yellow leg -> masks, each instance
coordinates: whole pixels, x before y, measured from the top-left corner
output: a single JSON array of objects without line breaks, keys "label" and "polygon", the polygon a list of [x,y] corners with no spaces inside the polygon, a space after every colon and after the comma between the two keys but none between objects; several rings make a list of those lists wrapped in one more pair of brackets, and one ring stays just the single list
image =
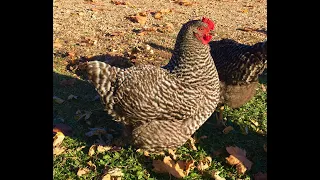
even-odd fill
[{"label": "yellow leg", "polygon": [[220,128],[222,124],[225,128],[226,126],[223,120],[223,116],[224,106],[221,106],[219,109],[217,121],[217,126],[220,126]]}]

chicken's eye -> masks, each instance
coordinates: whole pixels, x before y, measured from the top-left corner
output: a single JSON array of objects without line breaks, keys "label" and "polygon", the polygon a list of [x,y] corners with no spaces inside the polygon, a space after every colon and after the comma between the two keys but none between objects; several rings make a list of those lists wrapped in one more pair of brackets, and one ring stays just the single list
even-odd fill
[{"label": "chicken's eye", "polygon": [[199,31],[203,31],[205,29],[203,27],[199,27],[198,29]]}]

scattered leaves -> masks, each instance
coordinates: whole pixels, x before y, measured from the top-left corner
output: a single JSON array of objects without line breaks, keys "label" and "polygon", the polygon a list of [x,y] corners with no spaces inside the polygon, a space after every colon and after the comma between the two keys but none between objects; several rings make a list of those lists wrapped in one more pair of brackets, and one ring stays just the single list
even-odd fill
[{"label": "scattered leaves", "polygon": [[84,134],[89,137],[90,137],[94,135],[98,135],[105,134],[107,133],[105,129],[103,128],[89,128],[90,131]]},{"label": "scattered leaves", "polygon": [[137,31],[137,33],[139,36],[143,36],[148,33],[150,32],[154,32],[158,30],[158,28],[156,27],[143,27],[141,30]]},{"label": "scattered leaves", "polygon": [[96,171],[96,165],[91,162],[93,161],[89,161],[87,164],[92,170]]},{"label": "scattered leaves", "polygon": [[70,79],[68,80],[62,80],[60,83],[61,86],[73,86],[76,81],[76,79]]},{"label": "scattered leaves", "polygon": [[219,173],[221,172],[217,171],[213,171],[212,174],[212,178],[215,180],[226,180],[226,179],[219,176]]},{"label": "scattered leaves", "polygon": [[59,104],[61,104],[65,101],[64,100],[56,96],[53,96],[54,103],[55,102]]},{"label": "scattered leaves", "polygon": [[258,172],[258,173],[254,175],[254,180],[267,180],[267,173]]},{"label": "scattered leaves", "polygon": [[61,48],[62,46],[61,42],[60,44],[60,39],[57,38],[54,42],[53,45],[54,48]]},{"label": "scattered leaves", "polygon": [[64,147],[54,147],[53,150],[53,154],[55,155],[59,155],[65,151],[67,149]]},{"label": "scattered leaves", "polygon": [[78,97],[72,94],[70,94],[67,99],[69,100],[73,99],[77,99]]},{"label": "scattered leaves", "polygon": [[64,139],[65,136],[64,135],[62,132],[57,132],[55,136],[53,137],[54,141],[53,142],[53,146],[55,147],[60,145]]},{"label": "scattered leaves", "polygon": [[208,168],[210,167],[212,160],[213,159],[209,156],[199,162],[197,168],[199,171],[203,171]]},{"label": "scattered leaves", "polygon": [[223,131],[224,134],[227,134],[234,129],[232,126],[227,126],[229,127],[226,127]]},{"label": "scattered leaves", "polygon": [[267,88],[262,84],[261,83],[261,88],[263,92],[266,92],[267,90]]},{"label": "scattered leaves", "polygon": [[167,156],[165,157],[164,157],[163,161],[159,160],[153,160],[153,171],[160,173],[169,173],[175,177],[178,178],[182,178],[186,176],[189,172],[192,167],[194,162],[192,161],[185,162],[180,160],[176,163],[169,157],[171,156]]},{"label": "scattered leaves", "polygon": [[177,158],[174,151],[172,149],[168,149],[168,154],[169,152],[170,158],[171,156],[173,160],[176,160]]},{"label": "scattered leaves", "polygon": [[90,157],[94,155],[96,149],[96,145],[92,145],[89,149],[88,154]]},{"label": "scattered leaves", "polygon": [[194,140],[191,136],[191,139],[190,137],[188,141],[189,143],[188,144],[191,149],[197,151],[197,147],[195,145],[195,141],[196,143],[195,138]]},{"label": "scattered leaves", "polygon": [[102,180],[121,180],[121,177],[125,176],[124,175],[121,170],[122,169],[116,168],[112,168],[114,169],[110,169],[103,175]]},{"label": "scattered leaves", "polygon": [[69,126],[65,124],[61,123],[57,124],[55,124],[53,129],[53,133],[61,132],[65,135],[70,136],[72,133],[72,128]]},{"label": "scattered leaves", "polygon": [[126,5],[126,2],[124,0],[123,2],[121,1],[111,0],[111,4],[112,3],[116,5]]},{"label": "scattered leaves", "polygon": [[186,0],[177,0],[174,2],[180,5],[186,6],[190,6],[197,3]]},{"label": "scattered leaves", "polygon": [[146,23],[147,19],[147,13],[145,12],[141,12],[135,15],[129,16],[129,19],[133,22],[138,23],[142,25],[144,25]]},{"label": "scattered leaves", "polygon": [[246,157],[246,151],[241,149],[238,147],[228,146],[230,147],[226,147],[227,152],[231,155],[230,156],[226,158],[227,162],[231,165],[236,165],[237,172],[241,174],[244,174],[246,170],[250,170],[253,163],[249,160]]},{"label": "scattered leaves", "polygon": [[173,32],[174,30],[174,25],[171,23],[164,23],[166,24],[157,30],[163,33],[169,32]]},{"label": "scattered leaves", "polygon": [[102,153],[110,150],[113,148],[110,146],[106,146],[98,145],[97,148],[97,152],[100,153]]},{"label": "scattered leaves", "polygon": [[77,171],[77,176],[81,176],[90,172],[90,169],[86,168],[79,168],[78,173]]},{"label": "scattered leaves", "polygon": [[160,10],[154,13],[154,18],[157,19],[161,19],[164,15],[172,12],[172,9],[163,9],[161,10]]}]

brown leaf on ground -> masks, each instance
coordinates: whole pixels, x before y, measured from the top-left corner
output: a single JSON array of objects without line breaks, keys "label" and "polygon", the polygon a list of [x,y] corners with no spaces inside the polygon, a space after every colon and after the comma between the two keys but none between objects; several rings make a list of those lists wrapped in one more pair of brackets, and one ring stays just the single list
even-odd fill
[{"label": "brown leaf on ground", "polygon": [[266,92],[267,90],[267,88],[262,84],[261,83],[261,88],[263,92]]},{"label": "brown leaf on ground", "polygon": [[87,164],[92,170],[96,171],[96,165],[91,162],[93,161],[89,161]]},{"label": "brown leaf on ground", "polygon": [[258,172],[258,173],[254,175],[254,180],[267,180],[267,173]]},{"label": "brown leaf on ground", "polygon": [[81,176],[90,172],[90,169],[86,168],[79,168],[78,173],[77,171],[77,176]]},{"label": "brown leaf on ground", "polygon": [[229,127],[226,127],[223,131],[224,134],[227,134],[234,129],[232,126],[227,126]]},{"label": "brown leaf on ground", "polygon": [[111,0],[111,4],[112,3],[116,5],[126,5],[126,2],[123,1]]},{"label": "brown leaf on ground", "polygon": [[187,162],[179,160],[176,164],[170,157],[171,156],[167,156],[165,157],[164,157],[163,161],[159,160],[153,160],[153,171],[160,173],[169,173],[175,177],[177,178],[181,178],[185,177],[193,166],[194,161],[187,161]]},{"label": "brown leaf on ground", "polygon": [[93,156],[95,153],[97,146],[96,145],[92,145],[89,149],[88,154],[89,156]]},{"label": "brown leaf on ground", "polygon": [[169,13],[172,12],[172,9],[164,9],[160,10],[154,13],[154,18],[157,19],[161,19],[164,15]]},{"label": "brown leaf on ground", "polygon": [[60,39],[57,38],[54,42],[53,45],[54,48],[61,48],[62,46],[61,42],[60,44]]},{"label": "brown leaf on ground", "polygon": [[171,23],[165,23],[165,25],[160,28],[158,28],[158,32],[159,31],[163,33],[169,32],[173,32],[174,30],[174,25]]},{"label": "brown leaf on ground", "polygon": [[199,161],[197,168],[199,171],[203,171],[208,168],[210,167],[212,160],[213,159],[209,156],[204,159]]},{"label": "brown leaf on ground", "polygon": [[175,151],[171,150],[173,149],[168,149],[168,152],[170,156],[173,160],[176,160],[177,158],[175,154]]},{"label": "brown leaf on ground", "polygon": [[190,6],[197,3],[186,0],[177,0],[174,2],[180,5],[186,6]]},{"label": "brown leaf on ground", "polygon": [[191,136],[191,139],[190,137],[188,141],[189,143],[188,144],[191,149],[197,151],[197,147],[195,145],[195,141],[196,143],[195,138],[194,140]]},{"label": "brown leaf on ground", "polygon": [[102,176],[101,180],[121,180],[121,177],[125,176],[124,175],[121,170],[122,169],[116,168],[112,168],[114,169],[108,169],[106,173]]},{"label": "brown leaf on ground", "polygon": [[56,96],[53,96],[54,103],[55,102],[59,104],[61,104],[65,101],[64,100]]},{"label": "brown leaf on ground", "polygon": [[221,172],[217,171],[213,171],[211,175],[211,177],[215,180],[226,180],[226,179],[219,176],[219,173]]},{"label": "brown leaf on ground", "polygon": [[147,16],[146,12],[141,12],[139,13],[135,15],[134,15],[127,17],[133,22],[138,23],[142,25],[143,25],[145,24],[147,20]]},{"label": "brown leaf on ground", "polygon": [[102,153],[110,150],[113,148],[110,146],[106,146],[98,145],[97,148],[97,152]]},{"label": "brown leaf on ground", "polygon": [[62,80],[60,83],[61,86],[73,86],[76,81],[75,79],[70,79],[68,80]]},{"label": "brown leaf on ground", "polygon": [[226,147],[227,152],[231,155],[230,156],[226,158],[227,162],[231,165],[236,165],[237,171],[238,173],[243,174],[246,170],[250,170],[253,163],[249,160],[246,157],[246,151],[235,146],[236,147],[228,146],[230,147]]},{"label": "brown leaf on ground", "polygon": [[61,132],[65,135],[69,136],[72,135],[72,128],[69,126],[65,124],[61,123],[57,124],[55,124],[53,129],[53,133]]},{"label": "brown leaf on ground", "polygon": [[63,153],[66,149],[65,147],[54,147],[53,150],[53,154],[55,155],[59,155]]},{"label": "brown leaf on ground", "polygon": [[55,136],[53,138],[54,142],[53,140],[53,146],[55,147],[60,145],[64,139],[65,136],[64,135],[62,132],[57,132]]}]

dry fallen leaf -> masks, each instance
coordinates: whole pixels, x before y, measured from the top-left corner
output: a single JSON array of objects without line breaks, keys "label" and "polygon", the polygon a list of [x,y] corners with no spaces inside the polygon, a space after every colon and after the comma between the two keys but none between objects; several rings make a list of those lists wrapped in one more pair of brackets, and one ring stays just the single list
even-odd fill
[{"label": "dry fallen leaf", "polygon": [[126,33],[120,31],[116,31],[109,34],[111,36],[122,36]]},{"label": "dry fallen leaf", "polygon": [[231,155],[230,156],[226,158],[227,162],[231,165],[236,165],[237,171],[238,173],[243,174],[246,170],[250,170],[253,163],[249,160],[246,157],[246,151],[235,146],[236,147],[228,146],[230,147],[226,147],[227,152]]},{"label": "dry fallen leaf", "polygon": [[197,147],[195,145],[195,141],[191,136],[191,139],[190,137],[188,141],[190,142],[188,144],[191,149],[197,151]]},{"label": "dry fallen leaf", "polygon": [[177,156],[176,158],[175,152],[171,149],[168,149],[168,152],[170,156],[171,156],[173,160],[176,160]]},{"label": "dry fallen leaf", "polygon": [[95,171],[96,171],[96,165],[91,162],[93,161],[90,161],[87,163],[90,168]]},{"label": "dry fallen leaf", "polygon": [[258,172],[258,173],[254,175],[254,180],[267,180],[267,173]]},{"label": "dry fallen leaf", "polygon": [[61,123],[57,124],[55,124],[53,129],[53,133],[61,132],[65,135],[69,136],[72,135],[72,128],[69,126],[65,124]]},{"label": "dry fallen leaf", "polygon": [[111,0],[112,3],[116,5],[127,5],[127,2],[118,1],[114,0]]},{"label": "dry fallen leaf", "polygon": [[159,31],[163,33],[168,32],[173,32],[174,30],[174,25],[171,23],[165,23],[165,25],[161,28],[158,29]]},{"label": "dry fallen leaf", "polygon": [[77,99],[78,97],[74,95],[70,94],[67,99],[69,100],[73,99]]},{"label": "dry fallen leaf", "polygon": [[121,170],[122,169],[116,168],[112,168],[114,169],[110,169],[103,175],[102,180],[121,180],[121,177],[125,176],[124,175]]},{"label": "dry fallen leaf", "polygon": [[77,171],[77,176],[81,176],[90,172],[90,169],[86,168],[79,168],[78,173]]},{"label": "dry fallen leaf", "polygon": [[155,19],[161,19],[163,15],[164,14],[159,11],[155,13],[154,16]]},{"label": "dry fallen leaf", "polygon": [[61,104],[65,101],[64,100],[56,96],[53,96],[53,99],[56,103]]},{"label": "dry fallen leaf", "polygon": [[215,180],[226,180],[226,179],[219,176],[219,173],[221,172],[217,171],[213,171],[212,174],[212,178]]},{"label": "dry fallen leaf", "polygon": [[261,88],[263,92],[266,92],[267,91],[266,87],[262,84],[261,83]]},{"label": "dry fallen leaf", "polygon": [[227,134],[234,129],[232,126],[227,126],[229,127],[226,127],[223,131],[224,134]]},{"label": "dry fallen leaf", "polygon": [[164,161],[158,160],[153,160],[153,171],[160,173],[169,173],[175,177],[178,178],[182,178],[186,176],[189,172],[192,167],[193,169],[193,161],[189,161],[187,162],[179,160],[176,164],[170,157],[171,156],[167,156],[162,160]]},{"label": "dry fallen leaf", "polygon": [[94,155],[96,149],[96,145],[92,145],[89,149],[88,154],[90,156]]},{"label": "dry fallen leaf", "polygon": [[132,16],[129,16],[129,19],[134,22],[144,25],[145,24],[147,20],[147,16],[146,12],[141,12],[137,14]]},{"label": "dry fallen leaf", "polygon": [[180,5],[186,6],[190,6],[194,4],[195,4],[195,2],[191,2],[187,0],[176,0],[175,2],[179,4]]},{"label": "dry fallen leaf", "polygon": [[53,150],[53,154],[55,155],[59,155],[65,151],[67,149],[64,147],[54,147]]},{"label": "dry fallen leaf", "polygon": [[53,146],[55,147],[60,145],[64,139],[65,136],[64,135],[62,132],[57,132],[55,136],[53,137],[54,141],[53,142]]},{"label": "dry fallen leaf", "polygon": [[199,162],[198,167],[197,165],[197,169],[200,171],[203,171],[208,168],[210,167],[212,160],[213,159],[209,156]]},{"label": "dry fallen leaf", "polygon": [[245,31],[246,32],[256,31],[259,29],[255,28],[246,27],[242,28],[238,28],[237,30]]},{"label": "dry fallen leaf", "polygon": [[62,47],[61,42],[60,44],[60,39],[57,38],[54,42],[53,45],[54,48],[58,48]]},{"label": "dry fallen leaf", "polygon": [[110,150],[111,149],[113,148],[110,146],[106,146],[98,145],[97,150],[97,152],[102,153]]}]

